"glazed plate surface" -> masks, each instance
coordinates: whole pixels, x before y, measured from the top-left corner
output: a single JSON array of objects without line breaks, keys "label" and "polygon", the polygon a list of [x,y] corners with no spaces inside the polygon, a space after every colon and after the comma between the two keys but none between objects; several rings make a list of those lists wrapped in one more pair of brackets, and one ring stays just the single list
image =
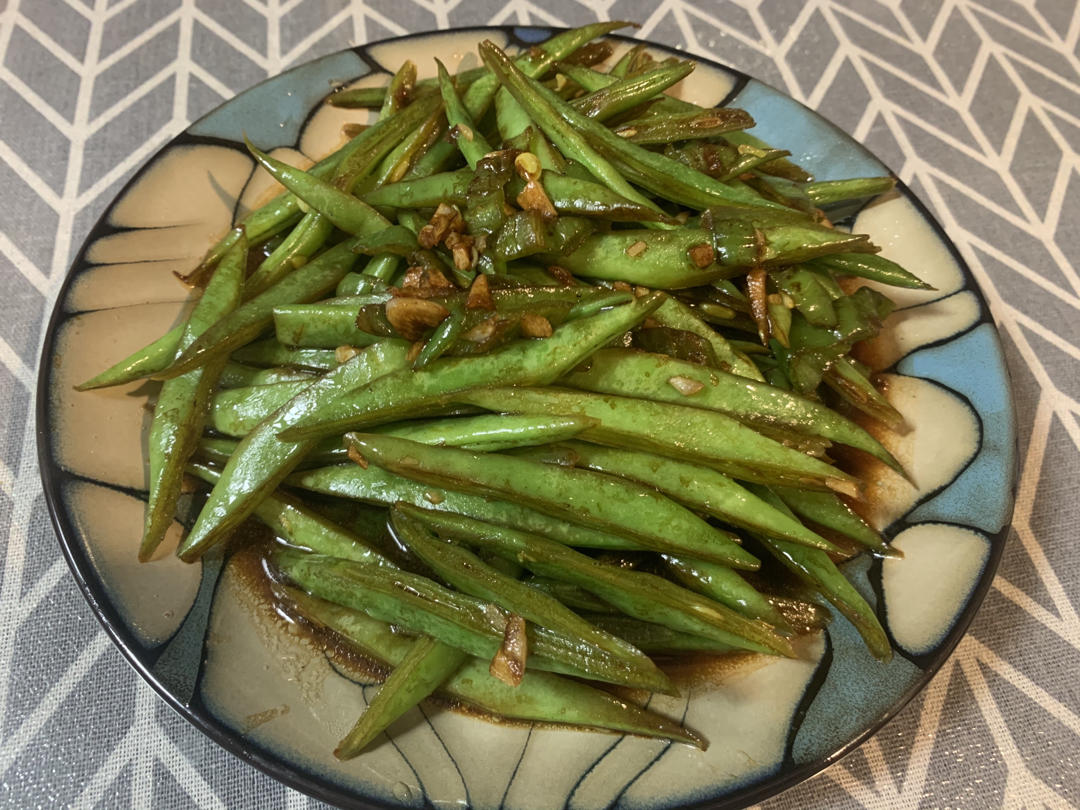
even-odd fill
[{"label": "glazed plate surface", "polygon": [[[407,58],[430,76],[437,56],[452,70],[476,64],[475,45],[486,37],[509,49],[526,47],[551,35],[547,29],[497,27],[408,36],[332,54],[268,80],[221,106],[162,149],[127,185],[89,235],[58,299],[45,341],[38,397],[39,452],[45,491],[60,540],[86,598],[128,660],[175,709],[228,750],[294,787],[339,805],[417,807],[432,804],[527,810],[557,808],[743,806],[805,779],[852,749],[889,719],[926,683],[960,639],[994,575],[1013,507],[1016,436],[1007,373],[993,321],[968,269],[926,209],[902,186],[850,215],[851,229],[869,234],[885,253],[934,285],[936,291],[887,290],[899,305],[871,352],[888,382],[887,396],[912,426],[906,434],[879,436],[911,473],[910,483],[881,467],[869,468],[871,520],[905,555],[903,562],[856,558],[844,570],[877,611],[895,650],[890,664],[874,661],[849,623],[837,615],[827,631],[801,639],[799,660],[749,658],[686,681],[682,698],[653,697],[650,708],[682,721],[712,742],[707,753],[654,740],[485,722],[441,709],[415,709],[391,728],[383,743],[356,760],[341,764],[330,753],[375,689],[274,613],[243,560],[214,558],[189,566],[171,556],[183,527],[177,521],[152,565],[136,562],[146,494],[145,439],[154,384],[137,384],[80,394],[71,387],[156,337],[183,317],[187,295],[172,273],[188,271],[233,221],[264,200],[271,184],[243,148],[242,135],[284,160],[318,159],[341,143],[343,122],[362,120],[365,113],[326,107],[321,100],[333,87],[378,85]],[[716,63],[701,59],[682,96],[705,105],[725,103],[748,110],[758,122],[754,134],[793,153],[793,158],[821,180],[883,174],[888,169],[840,130],[776,90]],[[618,54],[630,41],[614,38]]]}]

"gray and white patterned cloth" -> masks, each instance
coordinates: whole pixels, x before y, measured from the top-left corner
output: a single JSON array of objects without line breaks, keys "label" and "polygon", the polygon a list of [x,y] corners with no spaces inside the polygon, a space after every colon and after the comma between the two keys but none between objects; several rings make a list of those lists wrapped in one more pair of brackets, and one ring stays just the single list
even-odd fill
[{"label": "gray and white patterned cloth", "polygon": [[718,59],[775,85],[832,119],[882,158],[929,205],[974,271],[999,325],[1012,373],[1019,418],[1021,476],[1014,525],[997,578],[971,630],[926,690],[870,741],[826,772],[766,803],[770,807],[953,808],[1075,806],[1080,800],[1080,337],[1080,5],[1064,0],[484,0],[0,0],[0,807],[306,808],[316,804],[227,754],[167,708],[111,645],[68,573],[46,513],[36,461],[32,402],[43,330],[69,264],[98,215],[138,167],[193,119],[269,75],[328,52],[392,35],[453,26],[508,22],[572,25],[610,17],[642,21],[637,35]]}]

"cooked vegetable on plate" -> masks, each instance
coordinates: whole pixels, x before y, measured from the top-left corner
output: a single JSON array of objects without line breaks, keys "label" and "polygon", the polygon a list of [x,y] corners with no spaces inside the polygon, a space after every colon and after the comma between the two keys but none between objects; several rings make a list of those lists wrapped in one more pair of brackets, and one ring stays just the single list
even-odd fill
[{"label": "cooked vegetable on plate", "polygon": [[[334,106],[375,110],[369,121],[359,112],[342,148],[308,168],[292,167],[248,144],[252,155],[283,189],[241,220],[183,280],[201,290],[184,324],[80,386],[89,389],[147,378],[163,380],[149,432],[149,502],[139,559],[150,560],[173,520],[186,475],[209,491],[177,554],[187,562],[237,542],[256,542],[281,609],[387,669],[390,675],[335,755],[355,757],[402,713],[436,692],[498,717],[657,737],[704,747],[708,740],[631,700],[635,691],[678,693],[664,665],[679,656],[797,655],[793,639],[821,628],[833,608],[853,623],[874,655],[886,660],[891,646],[875,614],[836,565],[857,554],[897,555],[859,515],[860,466],[836,462],[867,457],[903,470],[863,424],[904,425],[857,356],[859,344],[878,335],[893,303],[864,280],[913,289],[927,285],[878,253],[870,239],[831,222],[830,212],[892,188],[888,176],[816,183],[787,153],[752,136],[753,118],[741,109],[702,109],[676,95],[694,63],[673,58],[658,62],[637,47],[616,60],[602,37],[623,24],[600,23],[565,32],[515,56],[483,41],[479,67],[420,80],[409,61],[381,88],[344,89],[327,98]],[[262,540],[236,529],[254,522],[266,527]]]}]

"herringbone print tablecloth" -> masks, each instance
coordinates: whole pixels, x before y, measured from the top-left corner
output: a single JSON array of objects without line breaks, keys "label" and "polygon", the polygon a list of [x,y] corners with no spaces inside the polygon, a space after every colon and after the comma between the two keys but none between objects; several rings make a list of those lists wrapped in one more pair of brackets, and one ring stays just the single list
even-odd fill
[{"label": "herringbone print tablecloth", "polygon": [[136,168],[190,121],[269,74],[347,45],[430,28],[502,22],[572,25],[603,17],[640,20],[640,35],[722,60],[783,89],[825,114],[877,153],[930,205],[975,271],[1001,328],[1019,401],[1021,478],[1014,530],[999,575],[970,633],[925,692],[860,750],[815,779],[769,802],[770,807],[1065,807],[1080,799],[1080,498],[1077,490],[1080,436],[1080,13],[1072,0],[735,0],[545,0],[368,0],[0,0],[0,692],[0,806],[308,808],[312,803],[223,752],[165,707],[111,646],[71,580],[48,522],[35,462],[32,399],[43,327],[69,263],[93,221]]}]

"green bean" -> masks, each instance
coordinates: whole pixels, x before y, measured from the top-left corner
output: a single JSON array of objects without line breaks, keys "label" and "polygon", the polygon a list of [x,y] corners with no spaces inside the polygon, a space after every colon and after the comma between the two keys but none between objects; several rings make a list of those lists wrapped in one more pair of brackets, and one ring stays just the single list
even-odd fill
[{"label": "green bean", "polygon": [[[492,452],[531,446],[572,438],[591,424],[591,420],[569,417],[544,417],[482,414],[477,416],[468,416],[393,423],[372,430],[437,446],[446,445],[479,451]],[[342,440],[335,436],[314,445],[304,457],[304,465],[308,467],[346,462],[347,450]],[[239,444],[233,439],[221,438],[204,438],[199,445],[200,454],[207,460],[224,466]],[[229,435],[243,435],[253,429],[252,425]]]},{"label": "green bean", "polygon": [[[331,106],[346,108],[358,108],[377,109],[381,110],[391,91],[389,86],[383,87],[364,87],[335,90],[324,100]],[[437,90],[436,80],[428,78],[416,81],[414,76],[411,91],[416,95],[432,93]],[[467,70],[457,75],[456,80],[460,86],[467,86],[486,73],[486,69],[481,67]]]},{"label": "green bean", "polygon": [[[621,196],[599,183],[546,171],[541,175],[541,185],[558,213],[595,217],[616,221],[644,222],[649,221],[668,221],[662,213]],[[463,206],[468,200],[468,186],[472,176],[466,169],[388,185],[364,195],[364,201],[373,206],[381,208],[432,208],[443,202]],[[525,186],[520,180],[509,183],[510,195],[515,195]]]},{"label": "green bean", "polygon": [[[636,25],[625,21],[607,21],[587,24],[577,28],[558,33],[533,47],[514,60],[514,65],[527,76],[534,78],[540,78],[556,63],[567,59],[592,40],[622,28]],[[488,68],[484,76],[478,80],[493,93],[498,86],[498,81]],[[479,117],[472,112],[474,118]]]},{"label": "green bean", "polygon": [[450,307],[449,314],[425,342],[423,347],[417,355],[413,365],[414,369],[424,368],[449,350],[458,340],[466,328],[466,311],[459,306]]},{"label": "green bean", "polygon": [[[307,468],[323,466],[327,464],[344,463],[347,459],[347,451],[342,440],[331,438],[318,443],[307,452],[301,462],[301,466]],[[221,467],[225,466],[238,447],[240,441],[234,438],[216,437],[204,437],[199,444],[198,455],[201,460]]]},{"label": "green bean", "polygon": [[[784,157],[779,157],[757,167],[764,172],[799,182],[808,182],[812,181],[812,176],[800,167]],[[772,150],[768,144],[744,130],[730,132],[723,136],[724,140],[728,141],[737,146],[745,146],[764,151]]]},{"label": "green bean", "polygon": [[781,511],[774,509],[731,479],[713,469],[651,454],[573,441],[561,444],[551,444],[514,453],[517,457],[569,466],[575,466],[632,480],[650,486],[693,509],[739,527],[761,531],[801,544],[836,552],[833,545]]},{"label": "green bean", "polygon": [[537,156],[544,171],[553,172],[563,176],[570,169],[567,161],[552,145],[538,128],[530,126],[528,137],[528,150]]},{"label": "green bean", "polygon": [[734,345],[704,322],[691,308],[674,298],[670,298],[651,316],[661,325],[695,334],[707,341],[721,364],[721,369],[753,380],[764,381],[756,366]]},{"label": "green bean", "polygon": [[[598,22],[556,34],[547,40],[528,50],[516,59],[515,63],[527,76],[541,77],[556,61],[565,58],[593,39],[629,24],[624,22]],[[498,79],[484,66],[481,74],[470,84],[461,98],[465,109],[475,122],[481,120],[492,103],[499,86]],[[408,176],[422,177],[444,170],[448,164],[458,153],[457,145],[445,142],[436,144],[424,155],[410,171]]]},{"label": "green bean", "polygon": [[545,254],[544,259],[580,276],[672,289],[700,286],[720,276],[740,274],[742,269],[717,262],[711,233],[702,229],[680,229],[668,231],[622,230],[588,236],[570,255]]},{"label": "green bean", "polygon": [[[427,578],[401,570],[392,570],[323,555],[276,549],[270,554],[273,564],[287,577],[313,595],[366,613],[374,618],[425,634],[476,657],[492,659],[502,641],[507,614],[496,606],[448,589]],[[527,630],[530,667],[604,682],[650,689],[656,684],[656,677],[641,678],[610,653],[596,648],[584,649],[572,639],[542,627],[530,626]]]},{"label": "green bean", "polygon": [[311,379],[311,373],[302,370],[283,368],[260,368],[229,360],[225,365],[218,379],[218,386],[225,389],[305,379]]},{"label": "green bean", "polygon": [[764,622],[748,619],[726,607],[651,574],[605,565],[592,558],[540,536],[480,522],[464,516],[441,512],[424,511],[421,516],[424,522],[436,532],[514,560],[537,574],[575,584],[595,594],[630,616],[755,651],[792,656],[791,644]]},{"label": "green bean", "polygon": [[380,120],[397,113],[407,104],[415,86],[417,77],[416,65],[410,60],[406,60],[392,76],[382,103],[380,107]]},{"label": "green bean", "polygon": [[[198,285],[208,272],[213,269],[223,256],[238,240],[242,234],[247,238],[247,222],[235,226],[228,231],[206,252],[197,266],[179,278],[187,284]],[[290,227],[299,217],[299,210],[295,199],[284,199],[280,195],[250,215],[249,219],[256,215],[271,216],[278,220],[278,224],[287,223],[284,227]],[[253,237],[255,242],[258,238]]]},{"label": "green bean", "polygon": [[[854,235],[817,225],[805,220],[787,222],[764,228],[764,244],[758,265],[772,266],[793,264],[824,256],[840,253],[862,251],[868,254],[876,249],[865,235]],[[714,220],[714,231],[719,242],[718,251],[722,252],[734,250],[733,255],[739,255],[738,250],[730,247],[731,233],[741,233],[741,229],[735,223]]]},{"label": "green bean", "polygon": [[595,422],[586,418],[576,417],[527,416],[482,414],[481,415],[395,423],[372,429],[373,433],[386,434],[430,445],[460,447],[470,450],[491,452],[542,444],[572,438]]},{"label": "green bean", "polygon": [[901,431],[906,423],[904,417],[882,394],[865,374],[858,368],[850,357],[842,357],[825,373],[824,382],[850,405],[884,424],[894,431]]},{"label": "green bean", "polygon": [[466,653],[430,638],[419,638],[385,681],[349,733],[339,743],[333,754],[339,759],[347,760],[359,755],[376,737],[398,718],[428,696],[457,671],[468,658]]},{"label": "green bean", "polygon": [[[668,218],[651,207],[644,206],[620,195],[599,183],[545,171],[540,182],[558,213],[595,217],[615,221],[643,222],[656,221],[669,222]],[[516,184],[511,184],[512,188],[516,188]]]},{"label": "green bean", "polygon": [[[631,65],[639,53],[643,52],[645,47],[643,43],[638,43],[627,50],[612,68],[607,76],[597,71],[589,71],[597,73],[595,74],[611,80],[621,78],[625,78],[629,71]],[[568,68],[573,66],[565,65],[562,68]],[[586,89],[590,89],[587,85],[583,85]]]},{"label": "green bean", "polygon": [[218,437],[209,437],[203,436],[193,456],[198,462],[215,465],[219,467],[224,465],[235,451],[238,442],[233,439]]},{"label": "green bean", "polygon": [[578,641],[584,650],[603,650],[624,663],[639,683],[651,683],[651,690],[675,694],[672,684],[664,674],[641,652],[618,638],[599,631],[553,598],[498,572],[465,548],[438,540],[421,521],[424,513],[415,507],[400,505],[391,510],[391,522],[399,539],[441,578],[457,590],[479,599],[485,600],[521,617],[537,626],[544,627]]},{"label": "green bean", "polygon": [[650,200],[639,193],[617,172],[613,166],[593,149],[580,132],[560,118],[547,99],[530,90],[529,79],[523,72],[516,68],[510,59],[489,40],[480,45],[481,58],[497,77],[499,81],[527,112],[532,120],[567,158],[576,160],[588,169],[590,173],[616,193],[650,209],[659,210]]},{"label": "green bean", "polygon": [[176,376],[204,364],[212,358],[226,355],[257,337],[273,321],[273,307],[314,301],[334,289],[343,276],[350,270],[356,259],[351,242],[345,241],[330,249],[262,293],[245,303],[201,334],[170,366],[159,373],[164,378]]},{"label": "green bean", "polygon": [[283,241],[260,264],[249,278],[245,288],[245,298],[249,299],[267,290],[295,269],[304,265],[323,247],[333,232],[333,224],[316,212],[308,211]]},{"label": "green bean", "polygon": [[[833,563],[826,553],[762,535],[757,538],[775,558],[802,580],[817,590],[853,624],[874,656],[883,661],[888,661],[892,655],[891,645],[873,610]],[[764,488],[758,488],[757,494],[778,508],[785,508],[782,500]]]},{"label": "green bean", "polygon": [[738,647],[693,634],[681,632],[662,625],[643,621],[620,615],[605,613],[581,613],[582,617],[609,633],[619,636],[648,654],[676,654],[688,652],[696,652],[722,654],[741,651]]},{"label": "green bean", "polygon": [[642,546],[619,536],[554,518],[516,503],[473,495],[419,483],[370,464],[366,470],[355,463],[301,471],[287,478],[287,484],[314,492],[389,506],[402,502],[425,508],[448,511],[542,535],[560,543],[577,547],[616,550],[641,550]]},{"label": "green bean", "polygon": [[773,487],[772,491],[785,505],[805,519],[853,540],[878,554],[888,556],[891,549],[880,534],[863,521],[849,506],[833,493],[813,492],[786,487]]},{"label": "green bean", "polygon": [[339,90],[327,97],[326,101],[332,106],[347,108],[380,108],[388,94],[388,89],[384,87],[363,87]]},{"label": "green bean", "polygon": [[670,147],[664,150],[665,154],[671,150],[671,156],[724,183],[735,184],[747,173],[761,171],[762,166],[767,166],[785,158],[792,153],[784,149],[760,149],[746,145],[732,146],[724,143],[723,136],[704,144],[697,141],[674,148]]},{"label": "green bean", "polygon": [[499,87],[494,99],[496,114],[496,123],[499,134],[504,144],[508,143],[519,137],[532,126],[532,121],[527,112],[508,91],[505,87]]},{"label": "green bean", "polygon": [[259,150],[249,140],[246,144],[249,151],[264,168],[281,184],[335,226],[355,236],[373,235],[391,226],[388,220],[367,204],[331,183],[322,180],[273,158]]},{"label": "green bean", "polygon": [[609,293],[581,300],[571,308],[567,315],[568,319],[591,316],[608,307],[622,305],[633,300],[633,294],[627,291],[613,291]]},{"label": "green bean", "polygon": [[361,329],[355,323],[362,304],[333,304],[319,303],[278,306],[273,309],[273,317],[276,339],[285,345],[304,348],[331,349],[344,345],[361,347],[377,342],[380,338]]},{"label": "green bean", "polygon": [[760,435],[749,427],[721,413],[679,405],[567,390],[522,387],[477,389],[455,395],[455,401],[501,412],[552,415],[558,414],[582,416],[598,419],[599,424],[582,432],[582,439],[606,445],[636,449],[712,467],[737,479],[817,489],[833,488],[853,494],[857,493],[857,482],[853,477],[819,460]]},{"label": "green bean", "polygon": [[823,268],[839,275],[856,276],[888,285],[911,289],[930,290],[934,288],[894,262],[879,255],[858,253],[860,254],[840,254],[816,258],[808,263],[813,267]]},{"label": "green bean", "polygon": [[400,263],[400,257],[390,254],[383,254],[374,258],[364,267],[363,274],[373,278],[381,282],[387,282],[394,277]]},{"label": "green bean", "polygon": [[[395,564],[357,535],[347,530],[307,507],[300,501],[282,492],[274,492],[263,497],[252,513],[257,518],[280,538],[292,546],[316,553],[350,560],[369,565],[396,568]],[[204,464],[188,464],[187,471],[208,484],[215,485],[221,478],[221,472]]]},{"label": "green bean", "polygon": [[[519,686],[512,687],[490,676],[486,662],[470,659],[443,684],[442,691],[457,700],[507,718],[605,730],[678,741],[702,748],[706,745],[701,739],[671,721],[588,685],[545,672],[527,670]],[[385,624],[358,612],[310,596],[298,590],[286,589],[285,593],[301,614],[337,632],[367,655],[387,665],[398,665],[414,642]]]},{"label": "green bean", "polygon": [[822,207],[849,200],[874,197],[892,190],[895,184],[894,178],[887,176],[825,181],[819,181],[808,183],[804,189],[817,206]]},{"label": "green bean", "polygon": [[234,351],[231,358],[239,362],[265,367],[286,367],[314,371],[326,371],[339,365],[335,352],[328,350],[290,348],[283,345],[275,338],[253,342]]},{"label": "green bean", "polygon": [[645,547],[695,557],[750,570],[758,568],[758,561],[735,542],[731,535],[714,528],[693,513],[659,493],[637,487],[623,479],[586,470],[537,463],[522,458],[478,453],[450,447],[431,447],[393,436],[349,433],[346,438],[351,448],[364,460],[414,480],[482,496],[501,497],[558,518],[629,538]]},{"label": "green bean", "polygon": [[248,433],[264,419],[311,384],[311,380],[298,380],[223,390],[214,395],[210,401],[207,422],[208,427],[221,434],[232,437],[242,437]]},{"label": "green bean", "polygon": [[785,270],[774,272],[771,276],[778,293],[787,297],[795,309],[813,326],[835,327],[837,323],[837,315],[833,302],[845,295],[828,271],[817,270],[806,265],[800,265]]},{"label": "green bean", "polygon": [[[149,492],[143,535],[138,552],[139,561],[145,562],[151,558],[173,522],[181,490],[184,466],[196,447],[206,415],[207,404],[223,365],[222,361],[169,380],[163,384],[155,407],[148,438]],[[242,235],[220,261],[198,303],[189,316],[176,350],[182,351],[213,323],[233,310],[240,301],[248,250],[247,240]]]},{"label": "green bean", "polygon": [[289,443],[280,441],[276,436],[281,429],[318,407],[327,395],[341,388],[362,385],[406,364],[409,346],[401,341],[388,340],[362,350],[355,356],[311,384],[246,435],[231,458],[178,552],[182,559],[193,560],[219,541],[253,511],[264,496],[273,491],[312,447],[312,442]]},{"label": "green bean", "polygon": [[764,198],[778,203],[794,211],[816,218],[819,210],[805,190],[805,184],[759,172],[745,172],[732,182],[732,185],[744,185],[754,189]]},{"label": "green bean", "polygon": [[[401,257],[407,257],[420,249],[415,232],[401,225],[390,225],[390,226],[359,238],[353,248],[356,252],[375,257],[385,253]],[[369,282],[374,286],[374,281],[369,278]],[[382,283],[383,290],[384,294],[386,285]]]},{"label": "green bean", "polygon": [[[592,68],[566,64],[560,65],[560,70],[589,93],[595,93],[610,87],[620,80],[635,77],[651,69],[648,65],[656,62],[649,57],[648,64],[642,62],[637,65],[642,68],[620,74],[613,68],[611,72],[604,73]],[[643,107],[647,107],[645,115],[677,115],[695,112],[701,112],[703,108],[697,105],[669,95],[660,95]],[[647,52],[640,48],[635,47],[623,55],[632,59],[632,54],[648,56]]]},{"label": "green bean", "polygon": [[86,381],[75,386],[76,391],[84,391],[124,384],[153,375],[168,366],[176,358],[176,351],[186,324],[179,324],[146,346],[138,350]]},{"label": "green bean", "polygon": [[445,107],[448,122],[457,144],[470,168],[475,170],[477,161],[493,149],[479,131],[476,123],[462,102],[443,63],[436,58],[439,86]]},{"label": "green bean", "polygon": [[387,286],[385,282],[359,273],[351,272],[340,281],[335,291],[337,297],[366,295],[386,292]]},{"label": "green bean", "polygon": [[682,61],[669,65],[665,65],[629,78],[619,80],[570,102],[574,109],[596,121],[606,121],[628,111],[652,98],[683,79],[693,71],[695,64],[691,61]]},{"label": "green bean", "polygon": [[731,222],[722,224],[712,231],[702,228],[684,228],[673,231],[623,230],[588,237],[571,255],[559,257],[557,263],[573,273],[588,277],[673,289],[701,286],[722,278],[743,274],[752,267],[796,263],[816,256],[848,251],[869,244],[866,238],[820,227],[808,222],[804,224],[786,223],[764,228]]},{"label": "green bean", "polygon": [[467,190],[474,174],[467,168],[458,171],[441,173],[385,185],[364,194],[362,199],[369,205],[379,208],[433,208],[444,202],[463,206],[467,201]]},{"label": "green bean", "polygon": [[[378,158],[400,141],[402,134],[381,122],[368,128],[352,139],[343,147],[315,164],[309,171],[314,176],[325,179],[334,174],[342,164],[348,161],[373,165]],[[247,215],[239,224],[245,228],[249,242],[257,243],[291,226],[300,216],[299,200],[291,193],[284,193]],[[213,266],[236,240],[238,231],[234,228],[213,247],[190,275],[196,278]],[[280,256],[257,276],[258,286],[251,289],[259,293],[282,273],[292,268],[284,262],[285,256]],[[411,126],[401,131],[408,132]],[[362,156],[353,158],[359,152]]]},{"label": "green bean", "polygon": [[285,431],[282,438],[288,441],[321,437],[422,412],[437,404],[446,402],[460,392],[480,386],[498,384],[541,384],[552,381],[610,340],[640,322],[663,302],[663,295],[654,294],[586,318],[577,319],[560,326],[551,337],[539,340],[514,342],[490,354],[464,358],[442,358],[421,369],[400,372],[354,391],[348,391]]},{"label": "green bean", "polygon": [[643,327],[633,334],[631,340],[631,348],[639,349],[648,352],[664,354],[680,360],[689,361],[704,367],[715,369],[721,368],[721,364],[711,346],[704,338],[693,333],[657,324]]},{"label": "green bean", "polygon": [[788,623],[778,609],[735,571],[727,567],[708,562],[683,558],[665,554],[662,558],[666,564],[666,570],[673,575],[673,579],[687,588],[727,606],[750,619],[760,619],[778,628],[790,630]]},{"label": "green bean", "polygon": [[[334,168],[333,180],[341,189],[350,190],[363,178],[379,165],[378,161],[401,147],[401,138],[415,137],[409,133],[425,118],[438,113],[438,101],[426,100],[415,105],[399,116],[386,116],[363,134],[372,133],[367,137],[359,136]],[[249,280],[245,290],[247,297],[260,293],[273,285],[294,268],[307,262],[324,244],[333,230],[331,219],[309,211],[299,225],[281,245],[262,263]],[[323,181],[319,172],[301,173],[285,164],[274,161],[273,166],[303,176],[300,181],[307,180],[307,185],[317,189]],[[348,206],[344,217],[355,224],[356,215],[348,216],[353,207],[350,203],[344,203]],[[256,158],[275,174],[269,163],[257,154]]]},{"label": "green bean", "polygon": [[[555,579],[531,575],[524,580],[526,585],[551,596],[568,607],[578,612],[589,611],[595,614],[603,614],[618,615],[616,608],[588,591],[575,585]],[[493,559],[507,561],[505,558],[491,557]]]},{"label": "green bean", "polygon": [[681,140],[706,139],[734,130],[754,127],[754,121],[746,111],[733,108],[715,108],[710,110],[697,111],[667,116],[636,119],[623,123],[614,130],[616,134],[631,142],[643,145],[666,144]]},{"label": "green bean", "polygon": [[419,99],[392,115],[383,117],[358,137],[368,136],[362,148],[356,149],[342,159],[334,172],[335,183],[344,191],[351,191],[359,180],[373,171],[383,159],[411,135],[415,133],[431,115],[441,108],[442,100],[436,93]]},{"label": "green bean", "polygon": [[[580,113],[546,88],[518,72],[502,52],[489,41],[480,45],[481,56],[498,74],[500,79],[530,113],[531,117],[566,155],[583,163],[615,191],[640,203],[647,199],[636,193],[626,194],[627,180],[675,202],[702,209],[717,203],[753,205],[772,207],[776,205],[755,194],[725,185],[682,164],[629,142],[614,133],[602,124]],[[608,160],[614,160],[627,174],[625,180]]]},{"label": "green bean", "polygon": [[446,130],[444,110],[436,108],[411,132],[382,159],[374,170],[358,178],[352,189],[358,195],[385,184],[395,182],[403,177],[410,171],[410,167],[424,155]]},{"label": "green bean", "polygon": [[571,372],[562,381],[569,386],[598,393],[637,397],[720,411],[748,424],[769,428],[775,426],[841,443],[863,451],[896,469],[900,469],[899,464],[887,450],[865,430],[836,412],[817,402],[766,384],[663,355],[612,349],[596,352],[587,370]]}]

